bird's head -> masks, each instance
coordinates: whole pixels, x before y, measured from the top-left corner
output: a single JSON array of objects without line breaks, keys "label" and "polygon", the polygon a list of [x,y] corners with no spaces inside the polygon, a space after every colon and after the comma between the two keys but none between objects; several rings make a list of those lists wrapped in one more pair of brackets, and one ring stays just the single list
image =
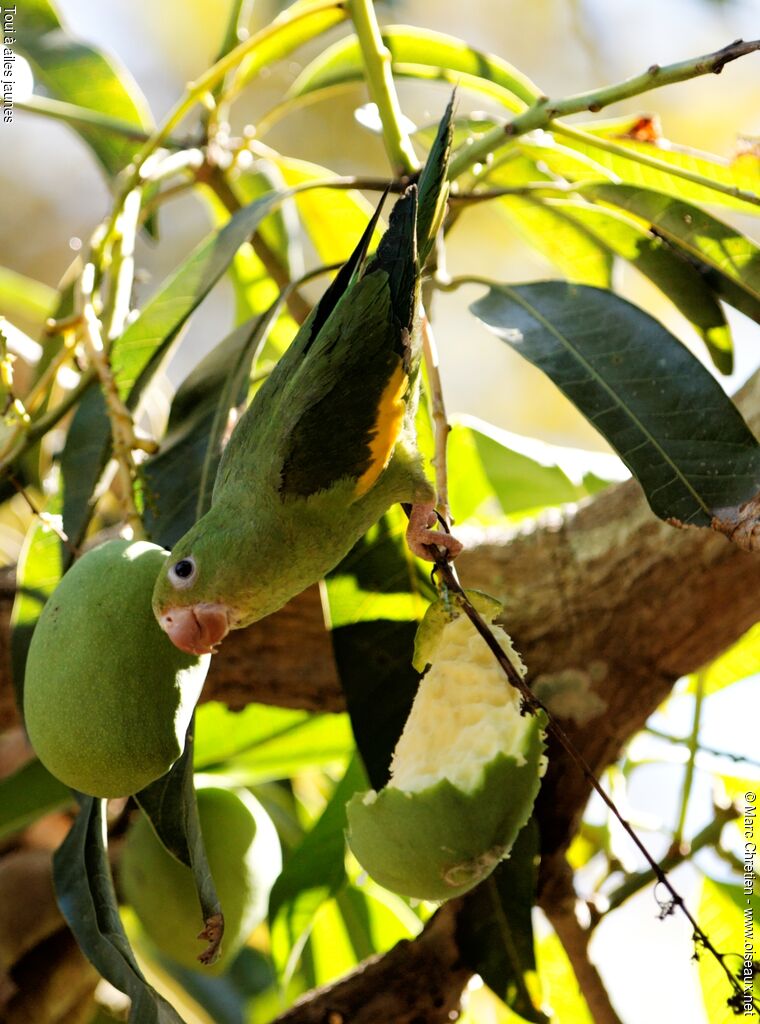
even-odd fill
[{"label": "bird's head", "polygon": [[219,544],[210,544],[208,535],[191,530],[175,547],[166,561],[156,581],[153,596],[153,610],[159,624],[176,647],[185,652],[196,655],[215,652],[216,647],[236,624],[237,616],[235,610],[226,603],[224,595],[225,588],[219,573]]}]

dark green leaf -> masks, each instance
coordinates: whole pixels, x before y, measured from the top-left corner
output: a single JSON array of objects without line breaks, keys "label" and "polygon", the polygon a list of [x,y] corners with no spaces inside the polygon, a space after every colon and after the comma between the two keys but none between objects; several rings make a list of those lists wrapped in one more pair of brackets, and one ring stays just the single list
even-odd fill
[{"label": "dark green leaf", "polygon": [[145,520],[146,529],[151,539],[169,549],[209,507],[224,434],[230,410],[245,400],[251,363],[276,312],[277,305],[267,313],[243,324],[226,337],[191,373],[180,386],[173,400],[167,431],[159,452],[144,465],[144,477],[147,490]]},{"label": "dark green leaf", "polygon": [[659,236],[643,228],[639,223],[612,210],[557,199],[549,204],[563,208],[568,217],[579,222],[614,253],[627,261],[657,286],[660,290],[693,325],[703,339],[716,366],[724,373],[730,373],[733,367],[733,349],[730,331],[720,304],[706,284],[704,276],[693,264]]},{"label": "dark green leaf", "polygon": [[[93,493],[110,457],[110,425],[102,392],[94,383],[85,393],[78,406],[68,431],[60,462],[63,496],[63,528],[74,548],[78,548],[83,541],[92,515],[93,507],[91,501]],[[73,557],[72,552],[66,552],[66,562],[67,566]]]},{"label": "dark green leaf", "polygon": [[[414,66],[439,72],[493,98],[509,109],[518,112],[538,98],[539,90],[527,77],[503,59],[483,52],[455,37],[425,29],[402,25],[382,28],[382,40],[388,48],[394,65]],[[296,98],[352,81],[363,80],[364,66],[356,36],[350,36],[329,48],[304,69],[288,93],[288,99]]]},{"label": "dark green leaf", "polygon": [[130,1024],[183,1024],[182,1018],[146,981],[135,960],[120,919],[105,843],[105,801],[79,795],[80,810],[75,822],[54,857],[54,882],[58,904],[82,951],[105,979],[131,998]]},{"label": "dark green leaf", "polygon": [[[30,63],[36,78],[54,98],[106,114],[148,132],[154,127],[145,98],[130,73],[112,57],[107,57],[96,48],[71,38],[62,25],[54,6],[46,0],[25,0],[16,6],[15,23],[18,49]],[[131,159],[140,144],[104,130],[81,124],[76,131],[90,147],[110,177],[114,177]]]},{"label": "dark green leaf", "polygon": [[610,183],[580,186],[579,190],[586,198],[620,208],[650,224],[658,234],[696,260],[706,265],[744,291],[754,300],[760,299],[760,247],[736,229],[712,216],[696,206],[661,192]]},{"label": "dark green leaf", "polygon": [[0,780],[0,839],[21,829],[42,815],[72,802],[71,790],[48,772],[39,760],[35,759],[25,765],[13,774]]},{"label": "dark green leaf", "polygon": [[469,307],[494,333],[544,372],[561,388],[593,425],[608,439],[640,482],[654,512],[662,518],[695,525],[710,525],[712,518],[746,502],[760,490],[760,447],[729,398],[698,360],[653,318],[610,292],[553,282],[511,287],[492,285],[488,294]]},{"label": "dark green leaf", "polygon": [[193,755],[195,722],[193,718],[187,734],[185,748],[181,757],[166,774],[135,795],[135,799],[146,815],[161,842],[174,857],[192,870],[203,917],[208,931],[209,947],[203,954],[204,962],[213,963],[217,957],[224,929],[222,911],[211,874],[201,830],[193,774]]},{"label": "dark green leaf", "polygon": [[520,832],[508,859],[503,861],[489,878],[468,895],[457,923],[457,940],[463,959],[508,1006],[525,1020],[540,1023],[548,1020],[534,1004],[529,991],[536,990],[535,983],[526,983],[526,976],[535,975],[536,969],[532,923],[532,909],[535,901],[538,853],[538,831],[532,819]]},{"label": "dark green leaf", "polygon": [[[59,536],[44,519],[35,519],[28,533],[18,563],[16,577],[16,593],[11,618],[11,661],[14,686],[18,708],[23,708],[23,686],[27,654],[36,623],[47,600],[59,582],[63,573],[63,552]],[[58,504],[52,503],[50,514],[57,512]]]},{"label": "dark green leaf", "polygon": [[405,521],[400,510],[395,508],[364,536],[325,581],[336,664],[344,692],[355,738],[373,788],[380,789],[387,780],[391,754],[401,733],[417,689],[419,677],[411,664],[416,629],[429,601],[436,595],[427,577],[406,551],[403,537]]},{"label": "dark green leaf", "polygon": [[342,887],[346,879],[344,860],[345,851],[346,803],[357,790],[367,788],[366,777],[358,757],[354,757],[317,822],[290,856],[270,895],[269,913],[273,956],[279,973],[287,980],[294,970],[319,908]]}]

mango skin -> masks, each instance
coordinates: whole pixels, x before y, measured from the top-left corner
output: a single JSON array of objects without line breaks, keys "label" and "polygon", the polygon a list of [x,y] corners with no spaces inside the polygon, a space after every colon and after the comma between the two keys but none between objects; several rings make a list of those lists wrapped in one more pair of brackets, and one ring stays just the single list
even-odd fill
[{"label": "mango skin", "polygon": [[528,822],[540,785],[543,766],[545,716],[541,713],[527,718],[521,765],[515,757],[499,754],[484,767],[481,782],[473,792],[465,792],[444,778],[423,790],[410,793],[388,785],[377,794],[355,794],[347,806],[348,844],[361,865],[380,885],[396,893],[419,899],[442,901],[464,894],[486,878],[509,852],[521,828]]},{"label": "mango skin", "polygon": [[210,868],[225,919],[221,958],[211,967],[202,967],[196,959],[206,944],[196,938],[203,924],[199,903],[191,870],[168,853],[156,836],[146,817],[141,814],[128,833],[122,854],[120,876],[125,899],[133,908],[149,940],[166,956],[183,966],[213,974],[223,973],[256,926],[266,917],[270,891],[282,867],[279,839],[270,818],[251,794],[244,790],[231,790],[209,786],[197,791],[199,817]]},{"label": "mango skin", "polygon": [[167,772],[183,751],[187,729],[207,672],[210,656],[200,658],[181,653],[161,631],[150,606],[154,583],[169,553],[154,544],[112,539],[88,552],[67,572],[45,606],[33,634],[26,666],[24,689],[24,716],[31,743],[47,770],[71,787],[92,796],[110,798],[134,794]]}]

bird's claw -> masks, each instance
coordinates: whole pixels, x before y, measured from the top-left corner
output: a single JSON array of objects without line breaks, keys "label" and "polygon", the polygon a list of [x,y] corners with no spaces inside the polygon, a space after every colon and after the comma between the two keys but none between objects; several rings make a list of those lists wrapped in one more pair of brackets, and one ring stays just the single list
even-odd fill
[{"label": "bird's claw", "polygon": [[448,559],[453,559],[459,554],[463,546],[461,542],[451,534],[434,528],[438,521],[434,506],[430,504],[415,504],[411,510],[406,535],[408,545],[413,554],[427,561],[435,561],[435,548],[442,549]]}]

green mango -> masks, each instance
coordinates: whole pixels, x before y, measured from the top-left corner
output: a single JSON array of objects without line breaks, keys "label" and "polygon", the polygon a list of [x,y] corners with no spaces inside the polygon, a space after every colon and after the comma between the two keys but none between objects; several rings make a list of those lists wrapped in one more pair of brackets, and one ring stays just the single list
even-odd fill
[{"label": "green mango", "polygon": [[27,660],[24,687],[24,717],[31,744],[48,770],[72,788],[96,797],[120,797],[135,793],[167,772],[183,751],[187,729],[208,669],[210,656],[191,656],[178,650],[159,627],[151,608],[151,593],[168,553],[152,543],[111,540],[89,551],[68,571],[45,606],[34,631]]},{"label": "green mango", "polygon": [[120,879],[125,901],[131,905],[147,937],[158,950],[181,965],[214,974],[223,972],[255,928],[266,917],[270,891],[282,868],[281,851],[276,829],[263,808],[248,791],[227,789],[208,785],[197,791],[200,822],[210,868],[224,916],[225,924],[221,958],[211,967],[202,967],[197,960],[205,945],[196,938],[203,924],[192,871],[173,857],[160,842],[146,817],[141,814],[128,833],[121,858]]},{"label": "green mango", "polygon": [[[356,793],[347,806],[348,842],[358,861],[377,882],[395,892],[416,898],[441,901],[463,894],[487,877],[510,851],[519,832],[529,819],[546,765],[544,743],[545,715],[522,714],[520,693],[511,686],[482,638],[453,598],[432,604],[420,625],[415,646],[415,667],[424,672],[410,715],[392,757],[390,782],[379,792]],[[507,634],[499,625],[490,626],[494,634],[520,675],[526,671]],[[494,619],[501,605],[484,595],[469,591],[469,598],[487,620]]]}]

